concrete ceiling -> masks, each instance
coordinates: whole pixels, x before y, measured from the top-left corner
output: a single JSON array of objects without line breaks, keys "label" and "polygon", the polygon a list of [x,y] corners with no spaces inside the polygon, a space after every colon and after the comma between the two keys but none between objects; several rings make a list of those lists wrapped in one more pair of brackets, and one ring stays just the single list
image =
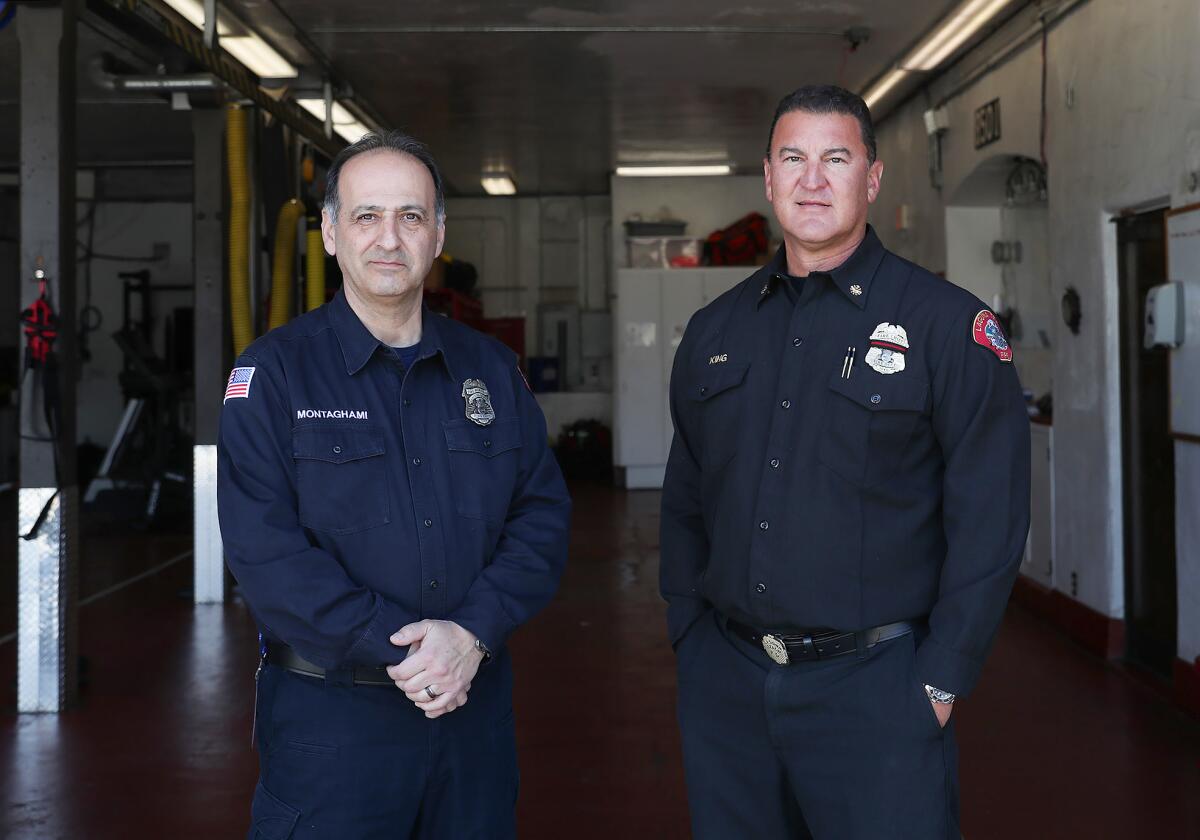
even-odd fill
[{"label": "concrete ceiling", "polygon": [[[445,169],[452,194],[480,194],[479,173],[487,167],[507,169],[523,193],[603,193],[616,163],[728,161],[749,172],[758,170],[772,109],[781,96],[802,83],[833,82],[861,92],[954,7],[958,0],[753,0],[735,5],[723,0],[563,0],[553,5],[522,0],[481,0],[420,4],[383,0],[331,3],[326,0],[227,0],[227,4],[292,59],[318,58],[367,110],[384,125],[402,127],[429,143]],[[86,64],[100,51],[116,54],[133,66],[153,64],[156,50],[88,22],[80,30],[79,160],[126,158],[190,158],[187,112],[172,112],[162,99],[113,94],[92,83]],[[0,32],[0,163],[16,160],[16,25]],[[853,50],[844,33],[865,30],[867,40]]]}]

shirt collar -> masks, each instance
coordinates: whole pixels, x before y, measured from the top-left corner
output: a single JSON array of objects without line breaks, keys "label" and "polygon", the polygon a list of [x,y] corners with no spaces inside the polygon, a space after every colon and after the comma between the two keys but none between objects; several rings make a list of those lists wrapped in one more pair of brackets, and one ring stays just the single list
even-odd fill
[{"label": "shirt collar", "polygon": [[[340,345],[348,375],[353,375],[363,368],[379,348],[384,346],[365,326],[346,300],[344,290],[339,288],[328,308],[330,322]],[[439,323],[441,317],[422,304],[422,337],[419,345],[418,360],[440,354],[448,374],[455,378],[446,350],[444,330]]]},{"label": "shirt collar", "polygon": [[[827,272],[812,272],[809,276],[825,276],[852,302],[861,309],[865,307],[872,280],[886,252],[872,226],[868,224],[864,238],[851,256],[840,265]],[[787,277],[786,247],[782,245],[765,268],[763,281],[759,291],[759,302],[770,296]]]}]

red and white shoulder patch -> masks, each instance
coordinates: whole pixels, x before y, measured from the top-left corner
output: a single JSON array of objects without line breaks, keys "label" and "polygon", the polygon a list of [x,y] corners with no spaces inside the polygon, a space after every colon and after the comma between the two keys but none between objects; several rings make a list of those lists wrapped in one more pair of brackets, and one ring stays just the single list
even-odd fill
[{"label": "red and white shoulder patch", "polygon": [[972,334],[975,342],[991,351],[1003,362],[1011,362],[1013,358],[1013,351],[995,315],[990,310],[980,310],[973,321]]}]

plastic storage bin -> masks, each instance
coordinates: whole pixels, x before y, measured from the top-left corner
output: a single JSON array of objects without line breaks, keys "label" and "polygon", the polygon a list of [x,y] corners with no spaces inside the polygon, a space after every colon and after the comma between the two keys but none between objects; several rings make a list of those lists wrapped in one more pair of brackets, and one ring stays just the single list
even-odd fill
[{"label": "plastic storage bin", "polygon": [[628,266],[632,268],[672,268],[695,267],[699,265],[702,253],[702,241],[687,237],[629,237],[627,240]]},{"label": "plastic storage bin", "polygon": [[666,219],[656,221],[628,220],[623,223],[627,237],[643,237],[681,236],[686,233],[687,221]]}]

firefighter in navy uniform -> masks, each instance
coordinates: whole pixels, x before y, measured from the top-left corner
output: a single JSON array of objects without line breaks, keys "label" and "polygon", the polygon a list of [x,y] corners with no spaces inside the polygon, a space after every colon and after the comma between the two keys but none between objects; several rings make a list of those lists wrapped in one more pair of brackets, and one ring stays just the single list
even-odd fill
[{"label": "firefighter in navy uniform", "polygon": [[676,356],[669,394],[675,429],[662,498],[661,583],[678,664],[678,708],[693,830],[697,838],[747,837],[852,840],[959,838],[956,748],[950,710],[975,684],[1001,618],[1022,555],[1029,519],[1029,429],[1010,348],[993,314],[972,295],[886,250],[865,219],[882,179],[869,112],[860,97],[838,88],[811,86],[785,97],[776,112],[764,165],[767,192],[785,241],[772,262],[692,317]]},{"label": "firefighter in navy uniform", "polygon": [[219,436],[219,512],[226,555],[264,637],[255,710],[261,776],[253,797],[250,838],[501,838],[514,836],[517,775],[507,637],[552,598],[565,562],[570,499],[549,449],[544,418],[522,378],[514,355],[496,341],[422,308],[422,283],[444,239],[441,175],[425,147],[403,134],[368,135],[339,154],[329,171],[323,222],[324,243],[342,267],[344,284],[333,301],[254,342],[238,359],[227,389]]}]

